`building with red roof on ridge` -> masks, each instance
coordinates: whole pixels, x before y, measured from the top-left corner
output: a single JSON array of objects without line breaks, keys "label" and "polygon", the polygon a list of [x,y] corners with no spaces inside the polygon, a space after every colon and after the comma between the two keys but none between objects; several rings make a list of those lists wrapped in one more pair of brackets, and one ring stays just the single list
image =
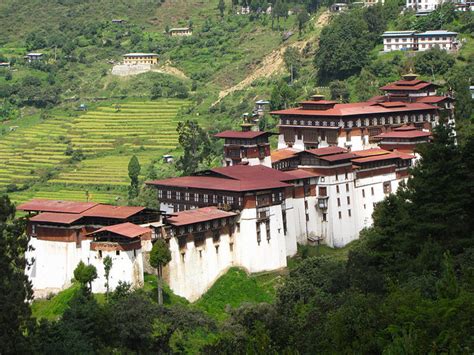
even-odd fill
[{"label": "building with red roof on ridge", "polygon": [[270,113],[279,118],[279,134],[278,149],[293,148],[299,150],[308,150],[330,146],[359,150],[376,147],[377,143],[375,137],[383,133],[389,132],[400,126],[410,124],[421,130],[431,132],[432,126],[437,125],[441,112],[452,120],[453,100],[448,96],[441,96],[436,93],[437,85],[426,81],[419,80],[415,74],[407,74],[399,81],[386,85],[381,88],[385,95],[377,96],[366,102],[346,103],[341,103],[325,100],[319,96],[313,96],[312,100],[300,102],[300,107],[274,111]]}]

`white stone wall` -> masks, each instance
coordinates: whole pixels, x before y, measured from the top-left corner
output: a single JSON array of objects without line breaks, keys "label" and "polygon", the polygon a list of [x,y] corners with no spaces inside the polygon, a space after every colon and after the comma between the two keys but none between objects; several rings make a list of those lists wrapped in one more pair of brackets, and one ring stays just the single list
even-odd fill
[{"label": "white stone wall", "polygon": [[[167,280],[170,287],[175,293],[192,301],[196,300],[211,287],[215,280],[233,266],[241,267],[252,273],[279,269],[286,267],[286,257],[296,254],[297,246],[294,234],[284,235],[281,205],[270,206],[270,239],[267,238],[265,222],[260,224],[261,234],[261,242],[257,242],[257,210],[253,208],[243,210],[238,221],[240,227],[236,229],[231,237],[227,232],[220,235],[219,243],[214,243],[212,236],[207,233],[204,245],[196,247],[194,241],[189,238],[184,249],[180,250],[177,238],[170,238],[170,250],[173,258],[166,269]],[[291,217],[289,217],[288,225],[292,225]]]},{"label": "white stone wall", "polygon": [[102,251],[102,257],[100,257],[99,252],[92,250],[89,252],[88,263],[96,266],[98,278],[92,283],[92,292],[97,293],[105,293],[106,289],[105,285],[106,281],[103,261],[106,256],[110,256],[112,259],[112,267],[110,271],[109,282],[109,288],[111,291],[115,289],[120,281],[130,283],[135,288],[142,287],[144,283],[143,256],[141,249],[136,249],[138,250],[120,251],[117,256],[116,251]]},{"label": "white stone wall", "polygon": [[90,240],[83,240],[78,248],[75,242],[63,242],[39,240],[33,237],[30,241],[30,245],[35,249],[27,253],[27,258],[34,261],[32,266],[25,271],[32,283],[35,296],[39,298],[45,297],[50,293],[56,293],[71,286],[71,281],[74,277],[74,271],[81,259],[86,264],[92,264],[97,268],[98,278],[92,285],[92,291],[96,293],[101,293],[105,292],[105,278],[103,268],[103,258],[107,255],[111,255],[113,262],[110,280],[110,289],[113,290],[117,285],[119,281],[124,281],[130,283],[134,286],[138,286],[143,285],[143,262],[141,249],[136,250],[136,257],[133,251],[120,251],[120,255],[116,255],[116,251],[110,252],[103,252],[102,258],[99,258],[99,252],[90,250]]},{"label": "white stone wall", "polygon": [[170,238],[170,248],[172,259],[166,268],[167,280],[170,287],[177,295],[184,297],[191,301],[197,300],[215,281],[220,276],[229,268],[234,264],[234,257],[235,249],[231,252],[231,237],[227,234],[221,234],[219,243],[214,243],[212,236],[206,238],[203,246],[196,247],[193,241],[188,241],[185,248],[180,250],[178,243],[177,238]]}]

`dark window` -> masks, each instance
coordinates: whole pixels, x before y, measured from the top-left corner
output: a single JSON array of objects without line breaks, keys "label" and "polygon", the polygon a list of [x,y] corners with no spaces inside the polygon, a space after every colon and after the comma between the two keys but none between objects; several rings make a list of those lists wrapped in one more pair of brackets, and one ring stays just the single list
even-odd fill
[{"label": "dark window", "polygon": [[350,198],[351,197],[347,196],[347,204],[350,205]]},{"label": "dark window", "polygon": [[366,190],[362,189],[362,197],[365,198],[365,191]]},{"label": "dark window", "polygon": [[374,189],[375,188],[371,187],[371,194],[374,195]]},{"label": "dark window", "polygon": [[336,192],[339,193],[340,193],[339,185],[336,185]]},{"label": "dark window", "polygon": [[327,197],[327,187],[319,187],[319,196],[325,197],[326,195]]},{"label": "dark window", "polygon": [[342,218],[342,214],[340,210],[338,213],[339,220],[340,219]]},{"label": "dark window", "polygon": [[346,184],[346,192],[349,192],[349,184]]},{"label": "dark window", "polygon": [[266,223],[266,236],[268,242],[271,238],[270,222],[268,220]]},{"label": "dark window", "polygon": [[261,239],[261,236],[260,223],[257,222],[256,231],[257,229],[257,241],[260,246]]},{"label": "dark window", "polygon": [[324,219],[322,220],[326,222],[327,220],[327,213],[323,213],[322,218]]},{"label": "dark window", "polygon": [[351,217],[351,211],[349,208],[348,212],[348,216]]},{"label": "dark window", "polygon": [[339,208],[341,205],[340,198],[337,198],[337,204]]},{"label": "dark window", "polygon": [[102,258],[102,250],[99,250],[99,254],[98,252],[99,255],[99,258]]},{"label": "dark window", "polygon": [[213,233],[213,241],[214,243],[218,243],[220,240],[220,231],[218,230],[214,230]]},{"label": "dark window", "polygon": [[199,247],[204,245],[205,241],[205,238],[204,233],[198,233],[200,234],[196,234],[194,240],[195,247]]},{"label": "dark window", "polygon": [[120,255],[120,251],[118,250],[116,250],[116,255]]}]

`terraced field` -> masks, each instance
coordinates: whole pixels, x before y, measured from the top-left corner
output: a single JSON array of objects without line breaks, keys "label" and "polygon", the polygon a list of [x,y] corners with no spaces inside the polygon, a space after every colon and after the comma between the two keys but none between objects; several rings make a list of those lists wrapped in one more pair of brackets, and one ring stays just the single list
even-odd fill
[{"label": "terraced field", "polygon": [[[164,153],[175,148],[177,144],[176,117],[179,109],[188,103],[182,100],[161,100],[151,102],[132,102],[104,105],[75,117],[54,117],[38,124],[6,134],[0,142],[0,190],[10,183],[20,185],[33,180],[37,180],[41,174],[54,167],[65,167],[69,157],[65,154],[69,141],[75,149],[82,149],[87,158],[79,164],[62,169],[58,175],[48,182],[48,187],[43,194],[39,191],[34,191],[34,197],[54,197],[59,195],[63,198],[77,198],[84,199],[88,184],[102,191],[102,187],[119,188],[129,185],[127,168],[130,157],[136,153],[143,167],[153,158],[158,158]],[[24,196],[29,196],[28,191],[12,195],[20,199]],[[99,195],[93,200],[110,199],[110,195]]]},{"label": "terraced field", "polygon": [[[48,181],[51,183],[55,183],[68,185],[95,186],[108,186],[113,187],[128,186],[130,182],[128,175],[128,164],[133,154],[125,154],[123,155],[117,155],[85,160],[72,171],[65,171],[61,173],[55,178]],[[162,153],[158,150],[153,150],[135,154],[139,160],[142,167],[142,173],[144,173],[144,166],[148,164],[153,158],[159,158]]]}]

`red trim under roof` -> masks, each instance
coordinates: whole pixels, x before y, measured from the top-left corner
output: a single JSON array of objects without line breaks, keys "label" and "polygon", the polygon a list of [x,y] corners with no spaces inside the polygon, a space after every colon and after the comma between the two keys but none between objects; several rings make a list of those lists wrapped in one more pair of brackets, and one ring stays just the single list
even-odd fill
[{"label": "red trim under roof", "polygon": [[127,238],[135,238],[150,232],[150,229],[139,226],[132,223],[126,222],[127,223],[116,224],[118,225],[107,226],[99,229],[87,235],[94,235],[105,231],[116,234],[120,235]]},{"label": "red trim under roof", "polygon": [[166,219],[166,222],[175,226],[181,226],[198,223],[219,219],[231,217],[238,215],[233,212],[229,212],[221,210],[214,206],[201,208],[189,210],[175,213],[170,217]]},{"label": "red trim under roof", "polygon": [[26,211],[47,212],[72,213],[74,214],[81,213],[99,204],[92,202],[84,202],[66,201],[58,200],[38,199],[34,199],[30,201],[22,204],[17,207],[18,210]]},{"label": "red trim under roof", "polygon": [[46,223],[61,224],[69,225],[79,220],[83,217],[81,214],[71,213],[61,213],[43,212],[28,219],[32,222]]},{"label": "red trim under roof", "polygon": [[269,132],[257,131],[238,131],[228,130],[215,134],[214,137],[221,138],[242,139],[253,139],[258,137],[267,135],[271,135],[271,133]]},{"label": "red trim under roof", "polygon": [[89,217],[109,218],[118,219],[125,219],[130,217],[146,209],[145,207],[121,206],[116,206],[103,204],[99,204],[84,212],[83,215]]}]

